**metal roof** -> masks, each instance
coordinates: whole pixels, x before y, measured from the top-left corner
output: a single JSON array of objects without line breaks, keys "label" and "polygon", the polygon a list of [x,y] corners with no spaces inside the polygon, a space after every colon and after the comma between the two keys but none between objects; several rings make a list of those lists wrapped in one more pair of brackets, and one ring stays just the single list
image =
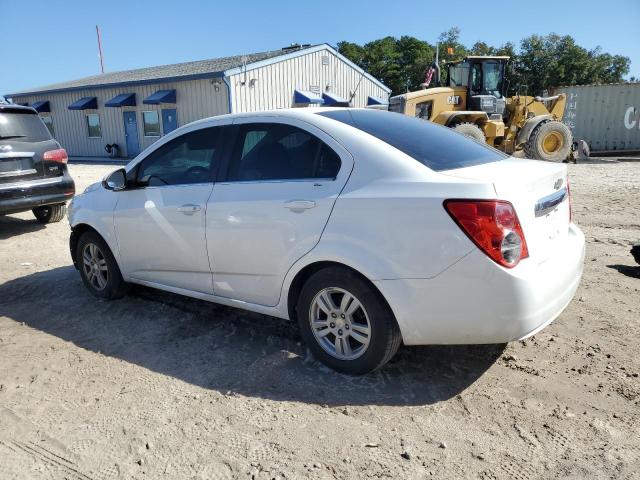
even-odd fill
[{"label": "metal roof", "polygon": [[225,71],[234,68],[238,68],[246,65],[305,50],[307,48],[302,48],[295,50],[291,48],[284,49],[190,62],[107,73],[44,86],[10,94],[6,94],[7,97],[61,91],[78,90],[86,88],[122,86],[130,84],[153,83],[165,80],[185,80],[204,77],[222,76]]}]

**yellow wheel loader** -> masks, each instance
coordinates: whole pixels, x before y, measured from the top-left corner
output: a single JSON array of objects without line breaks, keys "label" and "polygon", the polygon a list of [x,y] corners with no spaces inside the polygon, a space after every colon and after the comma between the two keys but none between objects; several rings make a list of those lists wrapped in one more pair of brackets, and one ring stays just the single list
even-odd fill
[{"label": "yellow wheel loader", "polygon": [[439,86],[440,71],[436,60],[432,67],[435,71],[436,86],[430,88],[424,83],[424,89],[396,96],[390,98],[389,110],[417,117],[450,127],[479,141],[484,142],[509,154],[522,150],[527,158],[551,161],[563,161],[568,158],[573,141],[571,131],[561,122],[566,102],[565,94],[545,98],[517,95],[506,98],[505,71],[509,56],[468,56],[462,60],[447,64],[447,86]]}]

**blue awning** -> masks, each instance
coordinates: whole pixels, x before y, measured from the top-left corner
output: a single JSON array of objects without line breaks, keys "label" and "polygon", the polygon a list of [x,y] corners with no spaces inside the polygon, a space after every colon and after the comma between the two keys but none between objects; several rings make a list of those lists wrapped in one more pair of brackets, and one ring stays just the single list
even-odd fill
[{"label": "blue awning", "polygon": [[143,100],[143,104],[153,104],[172,103],[176,103],[176,92],[173,88],[172,90],[161,90],[157,91],[153,94]]},{"label": "blue awning", "polygon": [[349,100],[346,99],[334,93],[330,92],[325,92],[321,95],[324,100],[324,104],[330,106],[349,106]]},{"label": "blue awning", "polygon": [[323,104],[325,103],[323,99],[314,93],[309,91],[299,90],[294,90],[294,103],[299,104]]},{"label": "blue awning", "polygon": [[135,93],[123,93],[125,94],[120,94],[105,103],[105,107],[115,107],[132,106],[136,106],[136,102]]},{"label": "blue awning", "polygon": [[368,95],[367,101],[367,105],[388,105],[388,101],[386,101],[377,97],[369,96]]},{"label": "blue awning", "polygon": [[39,102],[35,102],[30,106],[33,108],[38,112],[41,113],[46,112],[50,112],[50,102],[48,101],[37,101]]},{"label": "blue awning", "polygon": [[75,102],[68,106],[68,109],[73,110],[78,110],[97,109],[97,101],[96,97],[83,97]]}]

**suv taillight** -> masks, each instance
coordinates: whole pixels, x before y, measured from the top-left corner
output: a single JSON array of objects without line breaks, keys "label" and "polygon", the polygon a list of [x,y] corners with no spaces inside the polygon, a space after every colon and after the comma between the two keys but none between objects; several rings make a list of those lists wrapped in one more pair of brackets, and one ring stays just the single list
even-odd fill
[{"label": "suv taillight", "polygon": [[452,199],[444,201],[444,207],[455,222],[476,245],[495,262],[507,268],[514,268],[522,258],[528,258],[528,250],[523,231],[514,208],[510,202],[498,200],[464,200]]},{"label": "suv taillight", "polygon": [[44,153],[43,158],[46,161],[52,161],[62,163],[67,163],[68,157],[66,150],[63,148],[54,150],[48,151]]}]

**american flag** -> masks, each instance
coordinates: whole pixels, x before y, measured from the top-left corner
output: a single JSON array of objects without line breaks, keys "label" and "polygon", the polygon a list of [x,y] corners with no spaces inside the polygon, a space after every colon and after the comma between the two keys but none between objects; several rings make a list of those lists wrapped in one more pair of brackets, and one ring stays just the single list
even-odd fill
[{"label": "american flag", "polygon": [[424,85],[429,86],[432,80],[433,75],[435,72],[435,68],[432,66],[430,66],[426,72],[426,77],[424,83]]}]

